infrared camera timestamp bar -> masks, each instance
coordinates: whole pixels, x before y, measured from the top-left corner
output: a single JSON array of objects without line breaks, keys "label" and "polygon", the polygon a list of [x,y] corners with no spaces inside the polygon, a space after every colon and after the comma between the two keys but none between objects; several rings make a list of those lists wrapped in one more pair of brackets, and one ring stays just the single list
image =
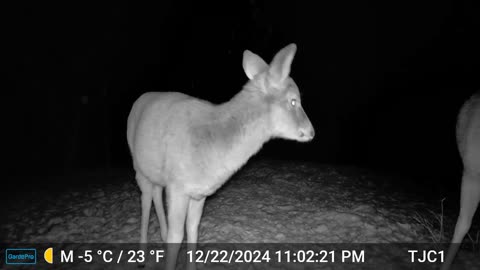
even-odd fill
[{"label": "infrared camera timestamp bar", "polygon": [[268,263],[272,262],[283,263],[333,263],[337,262],[344,263],[363,263],[365,260],[365,254],[364,250],[298,250],[294,251],[288,250],[277,250],[275,251],[265,250],[196,250],[194,254],[193,251],[188,251],[187,254],[189,262],[204,263]]},{"label": "infrared camera timestamp bar", "polygon": [[89,250],[88,249],[81,252],[76,252],[72,250],[60,250],[60,263],[72,263],[80,261],[80,262],[91,263],[99,262],[108,263],[145,263],[148,257],[154,258],[156,262],[160,262],[164,257],[165,251],[162,249],[154,249],[146,251],[142,250],[115,250],[115,251],[107,249]]}]

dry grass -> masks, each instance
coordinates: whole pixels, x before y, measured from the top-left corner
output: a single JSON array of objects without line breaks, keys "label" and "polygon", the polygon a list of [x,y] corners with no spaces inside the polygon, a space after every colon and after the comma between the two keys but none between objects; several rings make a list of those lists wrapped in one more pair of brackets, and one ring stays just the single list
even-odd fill
[{"label": "dry grass", "polygon": [[[428,210],[428,215],[417,213],[413,217],[415,221],[422,226],[429,236],[433,243],[438,244],[448,242],[452,240],[445,235],[444,216],[444,210],[443,203],[445,199],[444,197],[441,201],[441,212],[437,213],[431,210]],[[473,238],[471,233],[467,233],[467,235],[464,240],[464,245],[469,245],[472,251],[480,251],[480,230],[478,230]]]},{"label": "dry grass", "polygon": [[433,243],[438,244],[446,241],[444,230],[444,219],[443,202],[445,198],[441,200],[441,213],[437,213],[431,210],[428,210],[429,213],[428,216],[419,213],[415,213],[414,218],[415,222],[416,221],[425,229]]}]

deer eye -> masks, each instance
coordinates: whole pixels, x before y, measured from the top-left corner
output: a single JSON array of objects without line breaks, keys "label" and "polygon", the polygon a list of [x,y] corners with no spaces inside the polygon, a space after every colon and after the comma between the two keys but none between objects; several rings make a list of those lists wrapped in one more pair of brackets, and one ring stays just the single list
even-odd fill
[{"label": "deer eye", "polygon": [[297,100],[295,99],[291,99],[290,103],[292,107],[295,107],[297,104]]}]

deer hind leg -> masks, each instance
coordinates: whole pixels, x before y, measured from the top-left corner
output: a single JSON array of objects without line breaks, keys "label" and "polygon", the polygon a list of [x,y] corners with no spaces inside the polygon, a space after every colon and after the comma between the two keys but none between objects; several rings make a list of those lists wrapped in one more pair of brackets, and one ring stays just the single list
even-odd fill
[{"label": "deer hind leg", "polygon": [[144,176],[138,172],[136,174],[136,179],[142,193],[141,198],[141,205],[142,211],[141,220],[140,243],[144,244],[147,243],[147,236],[149,223],[149,219],[151,207],[153,196],[153,184]]},{"label": "deer hind leg", "polygon": [[165,242],[167,241],[167,235],[168,229],[165,214],[163,203],[162,193],[163,191],[163,187],[154,184],[153,189],[153,200],[159,222],[162,240]]},{"label": "deer hind leg", "polygon": [[480,174],[471,172],[465,171],[462,178],[462,180],[460,210],[459,216],[456,224],[455,229],[454,235],[444,264],[441,269],[449,269],[462,242],[464,237],[468,232],[470,228],[472,220],[478,206],[480,199]]},{"label": "deer hind leg", "polygon": [[462,179],[461,198],[460,208],[460,212],[457,223],[455,229],[454,236],[452,242],[455,243],[461,243],[464,237],[469,230],[471,225],[472,220],[478,206],[480,199],[480,173],[476,173],[464,172]]}]

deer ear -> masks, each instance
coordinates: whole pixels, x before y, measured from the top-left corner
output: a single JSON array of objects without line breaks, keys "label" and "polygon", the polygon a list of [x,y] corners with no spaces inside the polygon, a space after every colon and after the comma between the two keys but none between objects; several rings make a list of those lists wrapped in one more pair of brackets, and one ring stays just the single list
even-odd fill
[{"label": "deer ear", "polygon": [[268,64],[259,56],[255,54],[248,50],[245,50],[243,54],[243,68],[248,78],[251,80],[258,74],[268,69]]},{"label": "deer ear", "polygon": [[296,51],[297,46],[293,43],[282,49],[277,53],[272,61],[270,66],[269,73],[270,77],[277,82],[281,82],[289,76],[292,62]]}]

